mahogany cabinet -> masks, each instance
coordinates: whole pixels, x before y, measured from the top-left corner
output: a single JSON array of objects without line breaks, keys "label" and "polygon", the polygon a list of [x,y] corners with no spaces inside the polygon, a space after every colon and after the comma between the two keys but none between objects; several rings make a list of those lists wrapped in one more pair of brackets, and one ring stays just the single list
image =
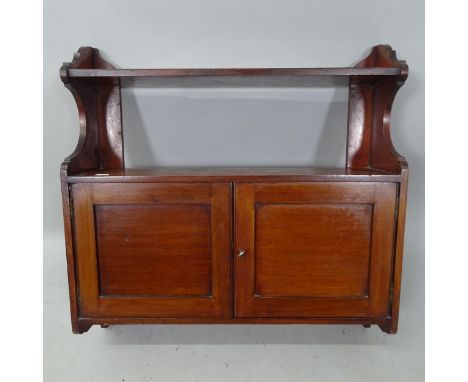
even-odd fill
[{"label": "mahogany cabinet", "polygon": [[[73,61],[62,66],[61,78],[75,98],[79,110],[80,138],[75,152],[62,163],[61,177],[72,325],[73,333],[84,333],[94,324],[215,323],[320,323],[376,325],[389,334],[397,331],[408,176],[407,162],[394,150],[390,137],[390,111],[394,96],[408,75],[405,61],[398,61],[390,46],[378,45],[358,65],[350,68],[268,69],[116,69],[104,60],[93,47],[80,48]],[[142,85],[161,87],[210,86],[329,86],[343,85],[349,87],[348,131],[346,164],[341,168],[173,168],[129,169],[124,166],[120,87]]]}]

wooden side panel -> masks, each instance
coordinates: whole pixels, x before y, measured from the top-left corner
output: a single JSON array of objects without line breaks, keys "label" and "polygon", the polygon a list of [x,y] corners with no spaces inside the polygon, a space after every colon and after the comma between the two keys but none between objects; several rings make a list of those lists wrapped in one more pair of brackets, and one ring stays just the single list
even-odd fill
[{"label": "wooden side panel", "polygon": [[372,103],[374,87],[370,85],[351,84],[349,86],[348,124],[347,149],[347,160],[346,167],[354,169],[369,168],[370,164],[371,125],[372,115]]},{"label": "wooden side panel", "polygon": [[278,184],[236,184],[236,218],[235,251],[245,250],[245,255],[235,257],[235,313],[237,317],[384,317],[388,315],[391,270],[392,264],[396,185],[392,183],[288,183]]},{"label": "wooden side panel", "polygon": [[100,168],[107,169],[120,169],[124,168],[123,132],[122,119],[121,91],[120,83],[112,85],[108,85],[96,86],[96,101],[98,122],[99,138],[100,160]]},{"label": "wooden side panel", "polygon": [[367,313],[371,316],[378,317],[388,316],[390,305],[390,289],[392,270],[392,260],[394,256],[395,220],[395,214],[397,190],[397,185],[392,183],[375,183],[375,199],[373,219],[372,238],[372,251],[370,265],[369,309]]},{"label": "wooden side panel", "polygon": [[89,318],[98,317],[231,317],[230,276],[230,250],[231,188],[230,184],[123,184],[119,185],[93,184],[75,184],[73,188],[75,208],[77,248],[77,260],[80,295],[80,317]]},{"label": "wooden side panel", "polygon": [[394,265],[393,284],[393,290],[391,312],[391,323],[388,327],[388,333],[396,333],[398,329],[399,308],[400,302],[402,271],[403,260],[404,238],[406,214],[407,197],[408,189],[408,181],[409,171],[405,162],[402,172],[402,182],[400,183],[399,194],[399,199],[397,217],[397,223],[396,244]]},{"label": "wooden side panel", "polygon": [[71,324],[73,333],[79,333],[80,331],[78,320],[78,301],[76,285],[75,269],[74,238],[73,233],[72,210],[71,208],[69,186],[63,179],[65,175],[63,171],[61,173],[62,182],[61,180],[61,187],[63,211],[65,242],[67,265],[70,304]]},{"label": "wooden side panel", "polygon": [[72,94],[76,102],[79,114],[80,132],[79,140],[75,151],[64,160],[65,170],[68,175],[76,174],[82,171],[102,168],[109,169],[124,169],[122,120],[121,113],[121,97],[120,80],[106,80],[98,83],[81,78],[72,78],[69,71],[79,69],[115,69],[112,65],[101,57],[98,49],[87,47],[81,47],[74,55],[72,62],[63,64],[60,70],[60,77],[65,86]]},{"label": "wooden side panel", "polygon": [[351,78],[349,85],[349,101],[347,159],[346,166],[353,169],[368,168],[378,169],[389,173],[402,173],[404,159],[395,149],[391,139],[390,130],[391,108],[397,92],[407,79],[408,73],[408,67],[405,61],[397,60],[396,54],[389,45],[378,45],[373,47],[369,55],[357,64],[356,68],[399,68],[400,74],[394,76],[371,81],[360,78]]}]

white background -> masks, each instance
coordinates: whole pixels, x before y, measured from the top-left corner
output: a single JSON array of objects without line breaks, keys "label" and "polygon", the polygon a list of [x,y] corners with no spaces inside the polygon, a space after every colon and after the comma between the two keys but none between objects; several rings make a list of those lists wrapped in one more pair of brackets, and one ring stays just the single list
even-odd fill
[{"label": "white background", "polygon": [[[213,1],[91,1],[69,2],[48,0],[45,4],[44,13],[44,291],[45,380],[50,381],[148,381],[153,380],[176,381],[248,381],[308,381],[423,381],[424,310],[424,5],[422,1]],[[368,48],[379,43],[388,43],[396,50],[399,58],[407,60],[410,68],[409,79],[397,96],[392,113],[392,136],[396,147],[408,160],[410,167],[410,184],[399,334],[392,336],[384,334],[376,328],[341,326],[165,326],[93,328],[86,335],[73,336],[70,329],[58,170],[61,160],[73,151],[79,133],[75,102],[59,81],[58,70],[62,61],[69,61],[79,46],[88,45],[100,48],[105,56],[121,67],[288,67],[341,66],[352,64],[365,55]],[[242,158],[255,163],[273,163],[282,152],[285,160],[292,157],[299,163],[313,162],[321,146],[311,143],[311,147],[291,145],[289,156],[282,151],[281,143],[285,125],[274,115],[268,120],[263,119],[265,103],[271,97],[272,109],[299,115],[296,134],[302,130],[309,116],[294,100],[298,93],[292,91],[285,95],[288,103],[283,105],[284,94],[274,96],[257,95],[262,104],[248,118],[257,118],[259,126],[271,128],[264,134],[278,136],[261,153],[245,148],[246,135],[234,135],[228,144],[242,148]],[[169,122],[178,128],[171,114],[138,122],[138,114],[131,118],[132,109],[124,107],[125,136],[132,139],[130,126],[138,126],[149,134],[163,133],[162,123]],[[156,161],[171,164],[177,160],[191,162],[200,152],[204,160],[218,164],[225,159],[219,142],[214,142],[214,153],[183,147],[176,158],[171,149]],[[344,111],[338,106],[336,110],[337,123],[327,123],[330,109],[324,114],[317,108],[317,119],[321,124],[311,126],[330,148],[341,145],[343,136],[327,132],[336,127]],[[201,107],[209,111],[210,101],[217,108],[215,93],[210,93],[199,107],[197,99],[183,95],[182,99],[169,96],[166,101],[179,108],[184,105],[191,112]],[[192,148],[203,142],[219,128],[217,124],[204,126],[205,135],[191,137]],[[245,103],[243,94],[235,95],[235,109],[224,108],[237,115]],[[126,99],[142,109],[146,99],[138,96]],[[148,160],[135,151],[134,162]],[[146,152],[160,154],[157,143]],[[225,102],[232,101],[232,92],[225,92]],[[340,160],[337,152],[329,161]]]}]

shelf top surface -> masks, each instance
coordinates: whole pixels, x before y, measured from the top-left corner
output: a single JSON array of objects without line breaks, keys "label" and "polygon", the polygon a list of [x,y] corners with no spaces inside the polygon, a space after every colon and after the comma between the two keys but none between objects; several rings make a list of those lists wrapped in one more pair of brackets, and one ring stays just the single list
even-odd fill
[{"label": "shelf top surface", "polygon": [[347,85],[350,78],[354,78],[365,81],[370,81],[392,76],[399,76],[402,70],[398,67],[376,67],[368,68],[346,67],[336,68],[229,68],[207,69],[68,69],[67,74],[70,79],[85,79],[99,81],[121,81],[121,86],[135,86],[139,87],[152,86],[166,87],[189,86],[198,87],[233,86],[274,87],[281,86],[298,87],[323,85],[328,86],[334,86]]},{"label": "shelf top surface", "polygon": [[211,76],[244,77],[273,75],[278,76],[360,76],[392,76],[399,75],[402,70],[398,67],[376,67],[368,68],[346,67],[337,67],[335,68],[213,68],[209,69],[205,68],[191,69],[179,68],[181,69],[68,69],[69,77],[118,77],[122,78],[127,77],[197,77]]},{"label": "shelf top surface", "polygon": [[342,168],[287,167],[206,167],[202,168],[194,167],[162,167],[158,168],[138,169],[121,169],[107,170],[103,169],[87,171],[74,175],[68,176],[67,180],[72,183],[87,182],[110,182],[114,183],[127,182],[203,182],[222,181],[227,182],[240,181],[251,181],[255,182],[268,181],[381,181],[398,182],[401,178],[400,174],[388,173],[372,169],[358,170],[353,170]]}]

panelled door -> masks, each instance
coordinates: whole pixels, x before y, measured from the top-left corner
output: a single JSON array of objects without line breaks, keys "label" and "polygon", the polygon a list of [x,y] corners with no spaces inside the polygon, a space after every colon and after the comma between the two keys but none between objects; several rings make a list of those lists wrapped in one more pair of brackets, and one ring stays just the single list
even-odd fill
[{"label": "panelled door", "polygon": [[388,312],[394,237],[394,219],[397,187],[395,183],[339,182],[322,183],[240,183],[235,185],[235,239],[234,243],[235,281],[235,317],[385,317]]},{"label": "panelled door", "polygon": [[231,247],[231,185],[227,183],[212,184],[206,183],[128,183],[124,184],[100,183],[81,183],[72,186],[77,274],[79,280],[80,316],[88,317],[230,317],[232,313],[230,255]]}]

